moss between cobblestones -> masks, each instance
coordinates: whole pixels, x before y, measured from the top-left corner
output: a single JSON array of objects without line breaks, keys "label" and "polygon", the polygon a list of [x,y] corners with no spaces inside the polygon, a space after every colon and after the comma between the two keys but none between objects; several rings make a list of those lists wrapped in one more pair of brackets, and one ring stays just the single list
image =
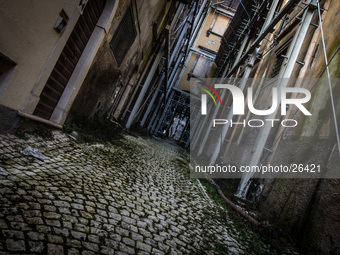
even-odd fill
[{"label": "moss between cobblestones", "polygon": [[[230,218],[226,222],[226,226],[237,236],[245,249],[244,255],[249,254],[267,255],[282,254],[296,254],[295,249],[291,245],[287,245],[287,241],[283,239],[274,247],[267,243],[262,237],[260,232],[268,231],[262,227],[261,229],[256,229],[252,227],[241,217],[236,212],[232,210],[228,210],[223,199],[219,196],[215,188],[211,185],[209,181],[205,179],[202,179],[201,182],[205,188],[210,198],[214,200],[217,204],[223,207],[227,212],[227,218]],[[206,211],[207,215],[209,214],[209,211]]]},{"label": "moss between cobblestones", "polygon": [[63,126],[63,132],[70,134],[74,131],[78,133],[77,140],[78,143],[92,143],[99,142],[103,143],[108,142],[114,142],[122,138],[125,131],[119,124],[108,119],[102,116],[96,115],[92,118],[86,117],[88,116],[83,116],[75,115],[72,119],[68,120]]},{"label": "moss between cobblestones", "polygon": [[16,131],[15,135],[20,139],[26,141],[30,138],[29,137],[28,135],[32,135],[37,136],[43,139],[48,140],[52,140],[54,139],[52,131],[48,126],[45,126],[41,124],[38,125],[28,126],[25,128]]},{"label": "moss between cobblestones", "polygon": [[[11,136],[0,136],[0,150],[8,152],[8,158],[3,158],[9,165],[1,165],[5,170],[0,173],[0,199],[2,203],[0,207],[0,251],[6,252],[13,248],[12,238],[3,236],[4,231],[24,233],[25,253],[33,252],[29,249],[33,243],[37,243],[34,238],[42,238],[40,247],[42,254],[53,254],[53,251],[76,251],[94,254],[122,251],[137,253],[144,249],[159,254],[234,254],[270,254],[265,252],[266,246],[254,237],[250,230],[237,225],[230,216],[226,221],[226,210],[216,202],[201,194],[201,188],[196,179],[190,178],[185,160],[187,156],[180,148],[151,139],[128,136],[116,143],[96,144],[78,144],[59,132],[53,132],[56,141],[47,141],[30,136],[28,142]],[[28,145],[39,148],[43,154],[50,155],[50,159],[43,161],[21,155],[12,146],[24,147]],[[14,212],[10,208],[17,208]]]}]

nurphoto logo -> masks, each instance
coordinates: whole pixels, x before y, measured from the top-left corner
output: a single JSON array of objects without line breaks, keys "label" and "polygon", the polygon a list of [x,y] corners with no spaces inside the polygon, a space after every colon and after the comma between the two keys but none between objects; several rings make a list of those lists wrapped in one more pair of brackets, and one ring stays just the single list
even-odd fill
[{"label": "nurphoto logo", "polygon": [[[253,90],[250,86],[247,90],[247,106],[250,113],[260,116],[269,116],[276,113],[280,107],[282,117],[285,116],[290,105],[295,105],[304,115],[308,116],[312,115],[303,104],[309,102],[311,95],[310,91],[304,88],[290,87],[285,87],[280,89],[276,87],[272,87],[271,91],[272,99],[270,107],[267,109],[256,109],[253,96]],[[245,96],[242,90],[235,85],[225,84],[215,84],[214,88],[206,83],[201,83],[215,94],[219,101],[221,106],[223,105],[221,98],[215,89],[227,89],[231,95],[233,101],[231,108],[233,115],[245,115]],[[224,119],[212,119],[212,126],[222,125],[229,123],[231,126],[236,125],[240,125],[254,127],[262,127],[265,122],[270,122],[273,128],[275,122],[280,121],[280,120],[273,118],[269,118],[264,120],[260,119],[249,119],[246,124],[246,119],[241,122],[232,122],[232,120]],[[211,92],[204,88],[198,87],[201,91],[206,92],[201,94],[201,115],[207,115],[207,94],[211,97],[216,107],[217,104],[215,99]],[[294,127],[297,125],[297,121],[293,119],[283,119],[280,124],[285,127]],[[289,98],[289,94],[294,94],[299,96],[299,98]]]}]

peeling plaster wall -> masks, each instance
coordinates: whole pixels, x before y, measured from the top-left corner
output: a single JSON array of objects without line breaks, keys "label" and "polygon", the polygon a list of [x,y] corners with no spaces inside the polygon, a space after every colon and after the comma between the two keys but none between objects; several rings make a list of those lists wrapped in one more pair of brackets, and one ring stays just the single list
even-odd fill
[{"label": "peeling plaster wall", "polygon": [[[165,13],[167,1],[161,1],[148,0],[138,1],[132,0],[130,1],[120,1],[117,11],[110,28],[98,52],[72,107],[70,111],[69,120],[75,115],[79,115],[92,117],[96,114],[101,115],[107,114],[111,107],[115,98],[114,96],[120,77],[123,85],[123,91],[128,84],[133,75],[138,72],[139,66],[147,52],[152,42],[152,25],[154,21],[159,24]],[[109,44],[120,22],[124,15],[127,8],[131,4],[133,9],[135,25],[137,35],[133,43],[120,66],[119,67]],[[129,97],[124,97],[126,101]]]},{"label": "peeling plaster wall", "polygon": [[[282,228],[284,233],[289,235],[299,247],[301,254],[340,254],[340,181],[336,179],[272,179],[256,180],[266,185],[257,205],[261,216],[261,220],[268,220],[278,227]],[[311,92],[312,99],[304,106],[312,112],[312,116],[305,116],[300,112],[292,118],[298,121],[298,127],[290,129],[285,129],[282,136],[278,138],[279,143],[275,147],[276,139],[282,130],[277,126],[272,129],[265,147],[274,149],[272,153],[264,150],[263,155],[269,154],[267,158],[260,163],[275,165],[285,165],[292,163],[305,164],[303,165],[319,162],[323,173],[328,174],[335,171],[339,171],[340,159],[336,143],[336,136],[328,84],[326,79],[317,83]],[[329,68],[333,78],[340,77],[340,51],[335,54],[340,44],[340,1],[331,0],[323,24],[328,60],[334,55]],[[223,159],[224,163],[238,166],[247,164],[253,153],[256,138],[258,134],[258,129],[247,127],[242,131],[240,127],[234,132],[231,145]],[[325,62],[321,39],[320,34],[315,43],[320,45],[309,62],[305,64],[306,72],[301,87],[311,89],[314,83],[307,81],[307,78],[318,78],[325,67]],[[251,72],[252,76],[268,78],[275,63],[275,52],[286,39],[293,35],[296,28],[292,25],[278,43],[261,61],[260,65],[255,66]],[[255,106],[256,109],[267,109],[272,99],[270,87],[262,90]],[[314,34],[316,26],[310,26],[303,45],[298,57],[299,61],[303,62]],[[340,91],[339,82],[333,82],[332,89],[338,122],[340,126]],[[291,77],[297,77],[303,67],[296,63]],[[318,18],[316,14],[312,19],[313,24],[318,24]],[[260,52],[265,52],[267,42],[261,46]],[[233,130],[230,128],[226,137],[230,139]],[[250,115],[250,119],[255,119],[260,117]],[[321,78],[328,78],[325,71]],[[234,116],[233,121],[237,121],[238,116]],[[237,143],[240,134],[243,138]],[[277,120],[283,117],[277,114]],[[290,109],[293,114],[296,109]]]}]

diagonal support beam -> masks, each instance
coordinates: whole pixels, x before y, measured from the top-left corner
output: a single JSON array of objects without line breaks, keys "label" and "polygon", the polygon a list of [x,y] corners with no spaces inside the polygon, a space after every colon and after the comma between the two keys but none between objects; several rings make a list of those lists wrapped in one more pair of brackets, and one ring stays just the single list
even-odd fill
[{"label": "diagonal support beam", "polygon": [[[299,54],[310,25],[312,19],[315,11],[315,4],[316,0],[311,0],[310,5],[305,11],[303,15],[302,21],[298,29],[295,34],[291,45],[289,51],[288,55],[288,59],[284,69],[281,71],[280,75],[279,80],[281,80],[277,86],[280,90],[286,87],[288,82],[286,79],[290,78],[295,66],[297,58]],[[272,128],[269,122],[269,125],[266,125],[261,128],[255,142],[254,151],[248,165],[253,166],[258,165],[270,133]],[[247,185],[248,181],[252,177],[253,173],[245,173],[242,178],[237,191],[236,196],[241,197],[245,197],[248,191],[249,185]],[[275,119],[277,112],[277,110],[271,114],[267,119]],[[278,97],[278,104],[281,104],[281,99],[282,98]]]},{"label": "diagonal support beam", "polygon": [[275,26],[281,19],[285,14],[289,13],[292,9],[300,0],[290,0],[274,18],[260,34],[255,40],[249,48],[232,68],[229,72],[227,76],[228,77],[229,77],[238,69],[241,64],[245,62],[248,57],[259,45],[266,35],[272,31]]}]

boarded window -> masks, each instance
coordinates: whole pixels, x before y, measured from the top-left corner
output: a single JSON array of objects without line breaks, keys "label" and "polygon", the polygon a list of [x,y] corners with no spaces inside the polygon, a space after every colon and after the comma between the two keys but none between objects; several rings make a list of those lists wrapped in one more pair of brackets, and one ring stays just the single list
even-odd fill
[{"label": "boarded window", "polygon": [[118,65],[122,65],[123,60],[134,41],[137,35],[134,23],[133,11],[131,7],[132,6],[129,6],[114,35],[110,43],[111,48],[118,64]]},{"label": "boarded window", "polygon": [[210,70],[210,67],[212,63],[212,60],[202,55],[198,54],[196,59],[192,67],[191,73],[196,77],[202,78],[206,78]]}]

